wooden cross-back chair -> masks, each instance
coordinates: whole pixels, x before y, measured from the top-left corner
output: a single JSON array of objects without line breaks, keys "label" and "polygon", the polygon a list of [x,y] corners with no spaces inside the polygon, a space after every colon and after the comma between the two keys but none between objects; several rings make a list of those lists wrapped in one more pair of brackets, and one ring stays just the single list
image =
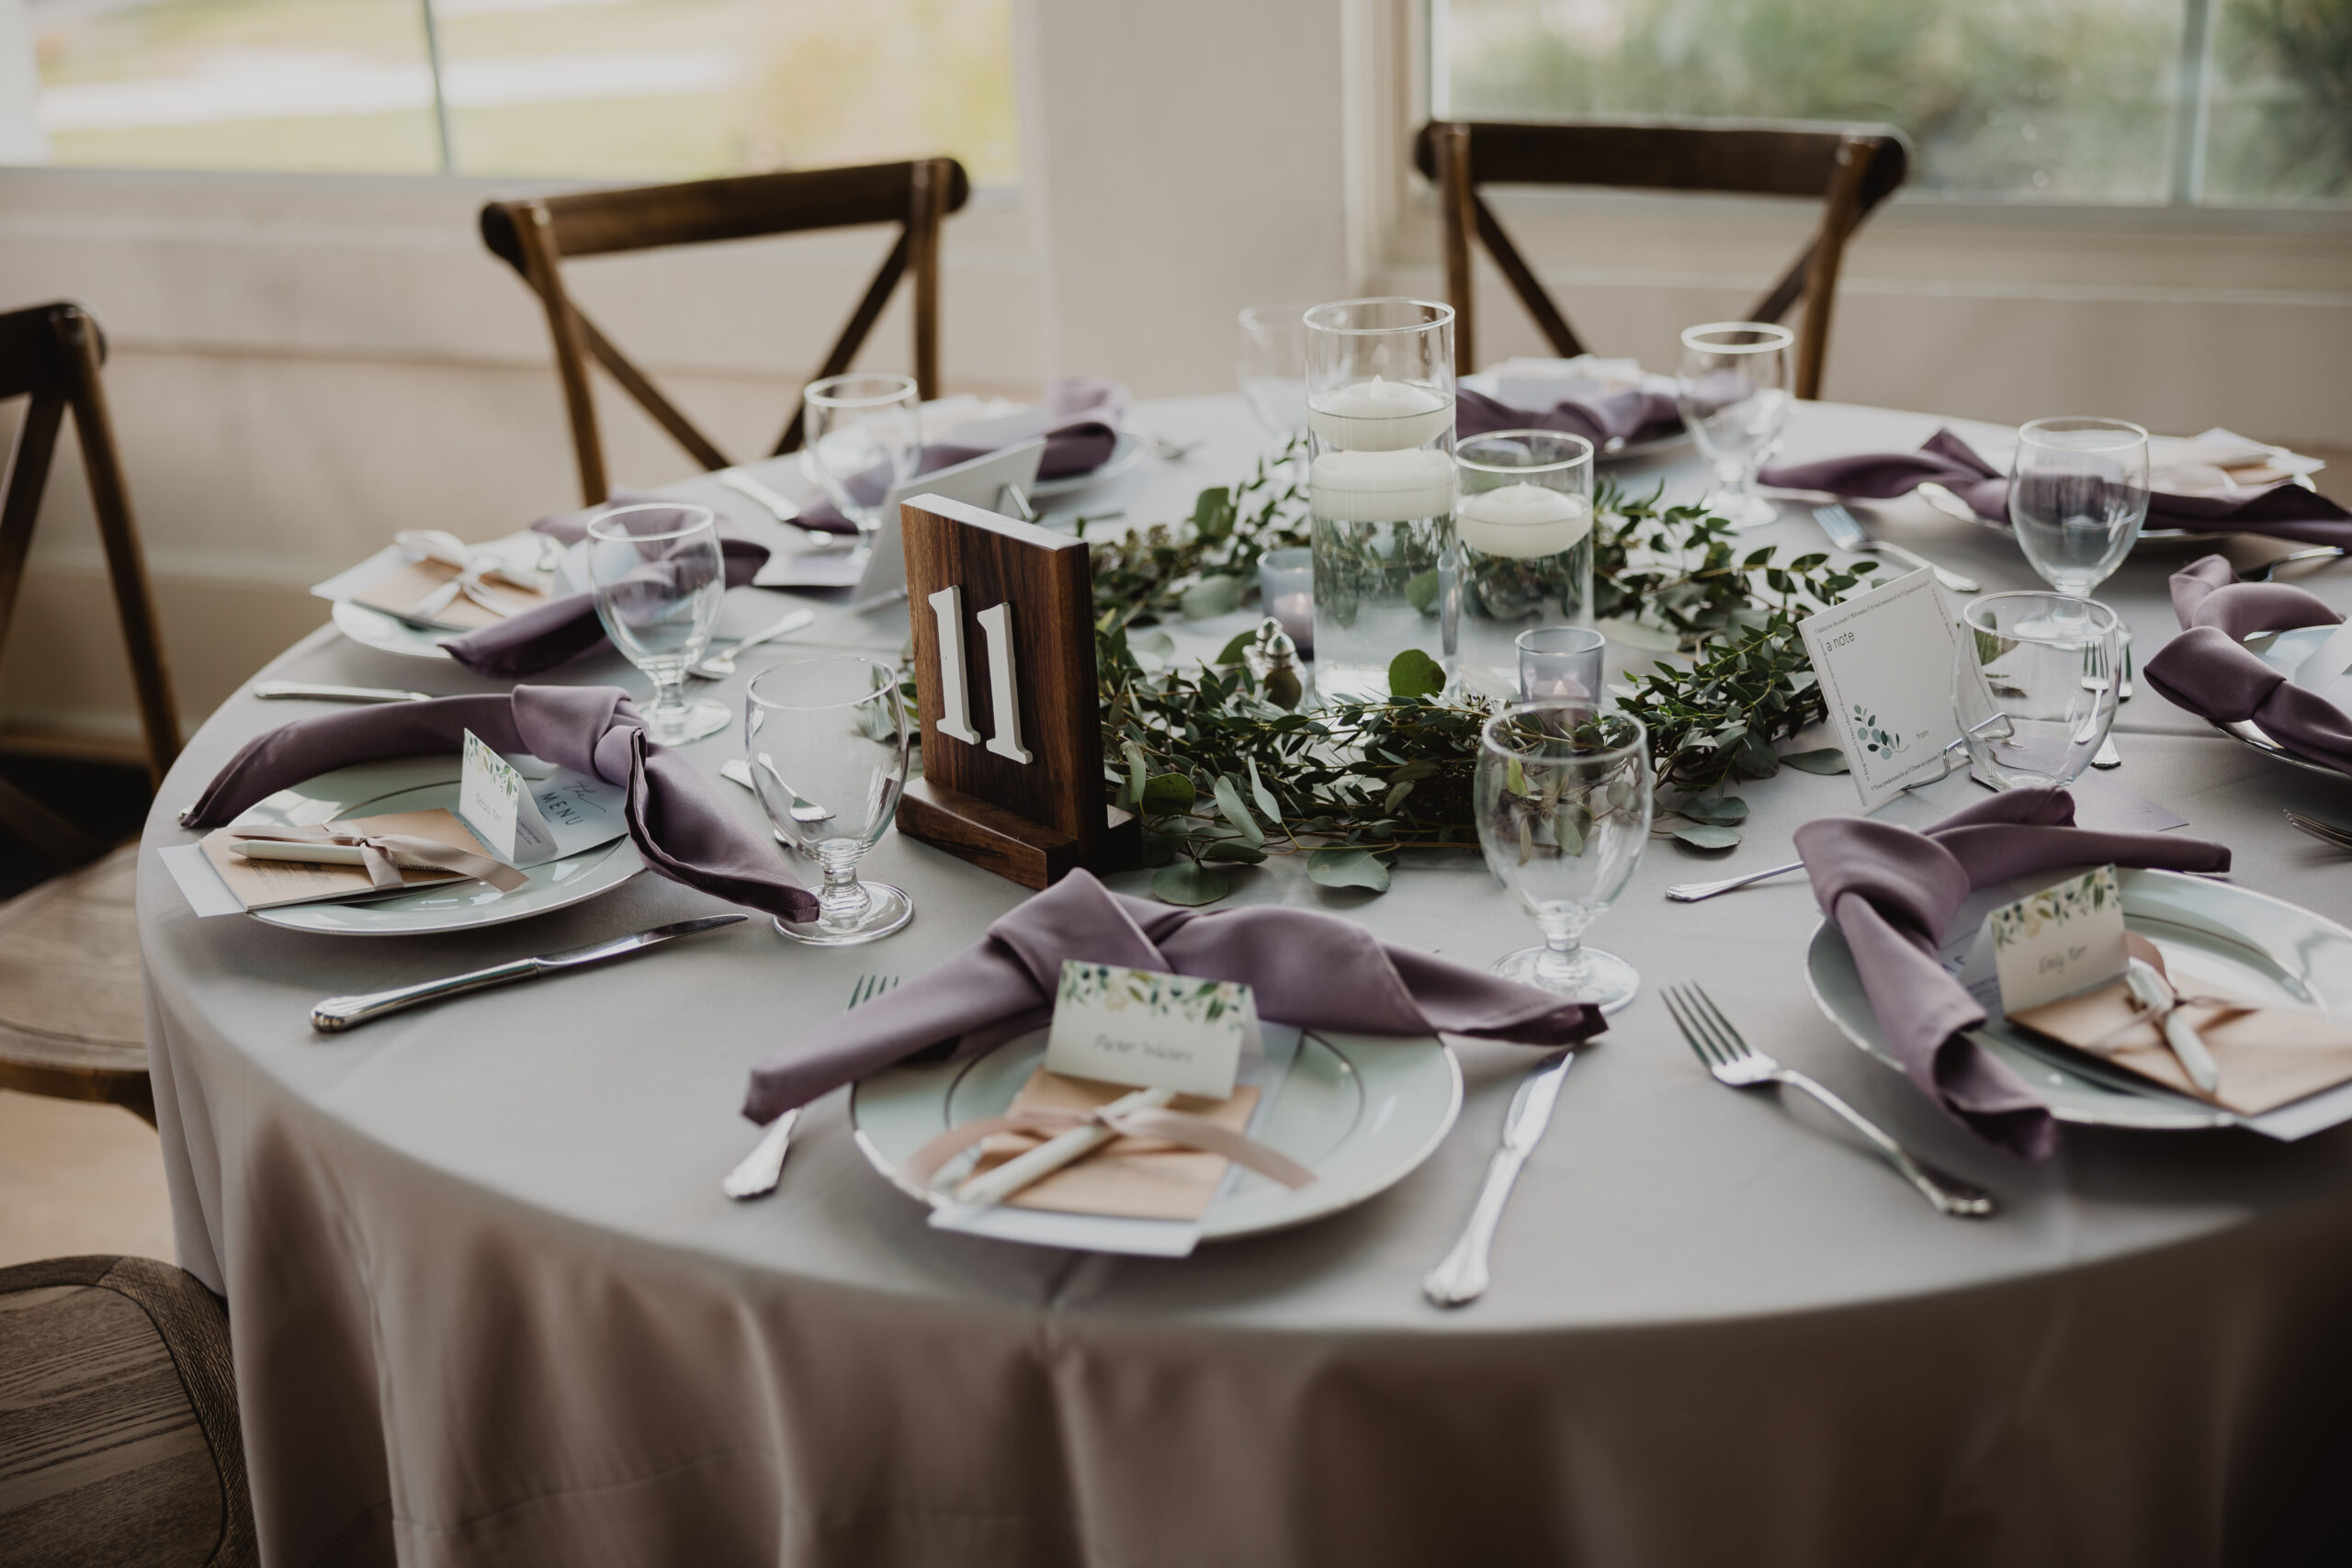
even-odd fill
[{"label": "wooden cross-back chair", "polygon": [[1588,351],[1478,193],[1488,184],[1577,186],[1814,197],[1824,202],[1823,220],[1804,251],[1748,312],[1749,320],[1777,322],[1802,299],[1807,306],[1797,339],[1795,395],[1810,400],[1818,394],[1843,246],[1872,209],[1902,185],[1907,171],[1907,145],[1900,131],[1888,126],[1834,127],[1757,124],[1432,122],[1416,137],[1415,164],[1437,185],[1443,219],[1448,298],[1456,313],[1454,334],[1458,371],[1474,369],[1471,240],[1476,233],[1558,354],[1570,357]]},{"label": "wooden cross-back chair", "polygon": [[[903,276],[911,274],[915,378],[925,400],[938,395],[938,279],[940,235],[944,218],[968,201],[969,178],[953,158],[929,158],[897,164],[764,174],[490,203],[481,210],[481,229],[486,246],[514,267],[540,299],[547,313],[574,443],[584,502],[593,506],[608,499],[609,486],[586,366],[592,355],[674,439],[708,469],[730,466],[729,457],[627,358],[566,294],[560,265],[567,258],[895,221],[901,231],[814,379],[845,372]],[[802,441],[803,413],[797,408],[774,449],[776,455],[796,450]]]}]

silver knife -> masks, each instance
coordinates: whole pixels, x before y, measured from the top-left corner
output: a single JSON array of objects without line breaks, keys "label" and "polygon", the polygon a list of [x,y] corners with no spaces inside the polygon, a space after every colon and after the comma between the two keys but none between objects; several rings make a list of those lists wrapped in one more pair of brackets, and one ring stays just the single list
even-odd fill
[{"label": "silver knife", "polygon": [[1482,1295],[1489,1283],[1487,1258],[1491,1242],[1518,1175],[1546,1128],[1564,1077],[1577,1058],[1575,1050],[1563,1049],[1533,1066],[1521,1084],[1508,1111],[1502,1142],[1490,1162],[1486,1182],[1462,1236],[1445,1258],[1423,1279],[1423,1293],[1435,1304],[1451,1307],[1466,1304]]},{"label": "silver knife", "polygon": [[313,1028],[322,1032],[341,1032],[393,1011],[458,994],[568,969],[594,964],[666,942],[673,939],[747,920],[743,914],[729,914],[685,920],[571,950],[524,958],[481,970],[375,993],[328,998],[320,1002],[310,1015]]},{"label": "silver knife", "polygon": [[254,697],[266,700],[311,700],[363,704],[379,704],[432,700],[432,694],[424,692],[283,681],[259,682],[251,689]]}]

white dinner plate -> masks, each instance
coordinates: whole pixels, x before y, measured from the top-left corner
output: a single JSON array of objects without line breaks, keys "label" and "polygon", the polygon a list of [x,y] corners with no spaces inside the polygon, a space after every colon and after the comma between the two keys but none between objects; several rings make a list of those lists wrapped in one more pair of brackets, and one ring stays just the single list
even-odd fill
[{"label": "white dinner plate", "polygon": [[452,659],[440,643],[464,634],[457,631],[433,632],[409,626],[391,616],[348,601],[335,601],[332,607],[332,620],[339,631],[350,639],[375,649],[406,657],[447,660]]},{"label": "white dinner plate", "polygon": [[1145,457],[1146,447],[1136,435],[1123,430],[1117,434],[1112,453],[1098,466],[1083,472],[1035,481],[1027,492],[1032,500],[1047,500],[1076,492],[1122,474],[1134,468]]},{"label": "white dinner plate", "polygon": [[[1316,1170],[1317,1180],[1295,1190],[1246,1169],[1237,1171],[1198,1222],[1202,1240],[1259,1234],[1321,1218],[1366,1200],[1405,1178],[1433,1152],[1453,1123],[1462,1101],[1462,1075],[1452,1051],[1436,1037],[1376,1036],[1312,1030],[1304,1032],[1295,1057],[1254,1136]],[[908,1187],[895,1174],[905,1159],[950,1125],[1002,1113],[1045,1055],[1046,1032],[1039,1029],[968,1062],[908,1065],[876,1074],[855,1085],[851,1111],[857,1144],[876,1168],[914,1197],[937,1205],[944,1195]]]},{"label": "white dinner plate", "polygon": [[[2333,625],[2255,635],[2245,645],[2290,680],[2301,662],[2338,628]],[[2279,744],[2251,721],[2227,723],[2208,719],[2209,724],[2224,735],[2284,763],[2344,783],[2352,783],[2352,778],[2334,768],[2298,755]]]},{"label": "white dinner plate", "polygon": [[[2119,872],[2127,927],[2155,943],[2176,985],[2190,990],[2210,987],[2276,1005],[2352,1016],[2352,931],[2279,900],[2223,882],[2166,871],[2123,868]],[[1982,1032],[1993,1053],[2019,1074],[2059,1121],[2146,1130],[2185,1130],[2233,1125],[2241,1120],[2234,1113],[2171,1090],[2008,1025],[1995,1010]],[[1807,953],[1806,977],[1816,1004],[1849,1041],[1896,1068],[1841,933],[1825,920],[1815,933]],[[2296,1107],[2282,1107],[2262,1118],[2283,1118]]]},{"label": "white dinner plate", "polygon": [[[305,904],[252,912],[252,918],[286,929],[337,935],[402,935],[439,933],[499,924],[573,905],[619,886],[644,868],[635,844],[625,836],[595,848],[526,870],[526,885],[509,893],[469,879],[383,898],[345,903]],[[395,812],[456,808],[461,760],[455,754],[375,761],[339,769],[272,795],[239,816],[232,826],[302,826]]]}]

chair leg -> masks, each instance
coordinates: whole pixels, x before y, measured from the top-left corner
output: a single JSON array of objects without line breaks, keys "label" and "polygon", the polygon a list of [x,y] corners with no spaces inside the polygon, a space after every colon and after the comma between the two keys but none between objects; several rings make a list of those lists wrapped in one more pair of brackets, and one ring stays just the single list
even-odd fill
[{"label": "chair leg", "polygon": [[1810,400],[1819,397],[1844,244],[1858,221],[1862,180],[1871,162],[1873,143],[1867,138],[1849,136],[1841,141],[1831,178],[1822,226],[1812,249],[1804,289],[1804,313],[1799,333],[1795,392],[1798,398]]},{"label": "chair leg", "polygon": [[1456,376],[1475,370],[1475,335],[1471,246],[1475,220],[1471,130],[1467,126],[1449,125],[1438,129],[1433,144],[1442,209],[1447,298],[1454,311],[1453,342]]},{"label": "chair leg", "polygon": [[543,202],[532,201],[520,214],[514,229],[525,258],[526,279],[541,299],[548,320],[574,446],[584,505],[597,506],[607,501],[610,492],[598,425],[576,316],[562,285],[551,216]]},{"label": "chair leg", "polygon": [[0,482],[0,648],[5,646],[23,580],[33,532],[62,419],[65,400],[52,390],[35,393],[17,433],[4,482]]},{"label": "chair leg", "polygon": [[939,396],[938,300],[941,233],[951,177],[949,164],[940,159],[916,160],[911,170],[910,210],[906,230],[912,296],[915,372],[920,396],[927,400]]}]

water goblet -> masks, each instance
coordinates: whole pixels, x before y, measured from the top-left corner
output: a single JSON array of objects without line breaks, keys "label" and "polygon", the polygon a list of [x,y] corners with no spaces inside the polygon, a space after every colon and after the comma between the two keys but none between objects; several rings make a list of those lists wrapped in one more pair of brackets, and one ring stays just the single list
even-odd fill
[{"label": "water goblet", "polygon": [[914,476],[922,456],[920,394],[914,378],[899,374],[850,374],[812,381],[804,390],[805,425],[804,469],[860,532],[860,547],[869,547],[883,521],[883,509],[891,490]]},{"label": "water goblet", "polygon": [[782,661],[760,672],[747,686],[744,749],[758,798],[779,838],[823,868],[820,918],[804,923],[775,918],[778,932],[811,945],[854,945],[886,937],[907,925],[914,913],[910,897],[896,886],[859,879],[857,863],[891,823],[903,788],[911,742],[908,715],[896,671],[886,664],[852,655],[820,654]]},{"label": "water goblet", "polygon": [[1639,973],[1623,958],[1582,945],[1581,935],[1613,903],[1633,875],[1646,844],[1652,819],[1652,773],[1645,728],[1628,715],[1600,712],[1591,702],[1539,702],[1510,706],[1495,715],[1484,727],[1476,776],[1476,801],[1481,846],[1492,873],[1539,922],[1545,943],[1509,954],[1493,966],[1498,974],[1611,1012],[1631,1001],[1638,989]]},{"label": "water goblet", "polygon": [[1242,393],[1261,423],[1273,436],[1286,438],[1304,435],[1307,428],[1306,304],[1253,306],[1239,312],[1240,345],[1236,375]]},{"label": "water goblet", "polygon": [[2116,713],[2122,640],[2118,616],[2105,604],[2052,592],[2029,591],[1989,594],[1970,602],[1962,613],[1953,684],[1954,713],[1975,773],[1999,788],[2065,785],[2080,776],[2109,733]]},{"label": "water goblet", "polygon": [[[2120,565],[2138,537],[2149,505],[2151,479],[2147,433],[2138,425],[2118,420],[2070,416],[2036,420],[2021,427],[2007,493],[2012,528],[2022,553],[2042,579],[2069,601],[2083,602]],[[2053,613],[2081,627],[2079,618],[2063,604]]]},{"label": "water goblet", "polygon": [[615,647],[654,682],[654,699],[645,714],[649,739],[661,745],[678,745],[715,733],[731,722],[727,706],[707,699],[688,703],[683,694],[687,668],[703,655],[727,588],[715,514],[706,507],[658,502],[606,508],[593,515],[586,527],[589,568],[597,615]]},{"label": "water goblet", "polygon": [[1567,702],[1598,705],[1603,694],[1604,635],[1593,628],[1577,626],[1547,626],[1522,631],[1515,640],[1518,655],[1521,700],[1527,702]]},{"label": "water goblet", "polygon": [[1677,403],[1699,451],[1713,469],[1718,484],[1706,504],[1739,529],[1768,525],[1778,519],[1777,508],[1756,490],[1756,475],[1777,446],[1790,412],[1792,383],[1789,350],[1794,335],[1786,328],[1765,322],[1717,322],[1690,327],[1680,335],[1683,347],[1677,385]]}]

